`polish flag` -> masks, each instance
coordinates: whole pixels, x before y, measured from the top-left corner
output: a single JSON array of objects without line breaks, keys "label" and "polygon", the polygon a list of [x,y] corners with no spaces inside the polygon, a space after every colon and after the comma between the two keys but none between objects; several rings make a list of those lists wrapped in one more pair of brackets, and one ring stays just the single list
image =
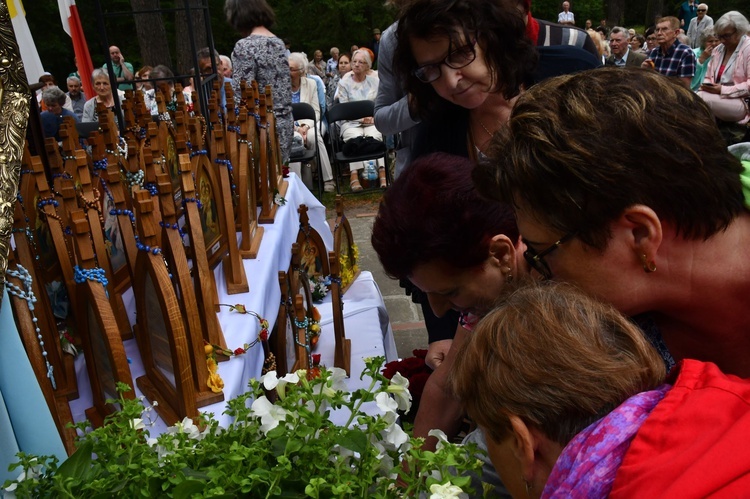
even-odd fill
[{"label": "polish flag", "polygon": [[72,38],[77,68],[82,82],[82,86],[87,99],[95,96],[91,80],[91,75],[94,69],[76,5],[74,0],[58,0],[59,9],[63,28],[68,35]]}]

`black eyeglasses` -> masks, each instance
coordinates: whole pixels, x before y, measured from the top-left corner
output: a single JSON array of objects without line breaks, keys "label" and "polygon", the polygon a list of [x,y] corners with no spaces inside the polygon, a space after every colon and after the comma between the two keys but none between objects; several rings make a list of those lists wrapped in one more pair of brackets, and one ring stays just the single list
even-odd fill
[{"label": "black eyeglasses", "polygon": [[706,9],[698,9],[697,12],[705,12],[708,10]]},{"label": "black eyeglasses", "polygon": [[467,66],[475,60],[476,56],[475,50],[476,40],[473,40],[471,43],[454,50],[449,49],[449,53],[442,61],[435,63],[423,65],[413,71],[413,73],[422,83],[430,83],[440,78],[442,65],[444,64],[453,69],[460,69]]},{"label": "black eyeglasses", "polygon": [[729,39],[734,36],[737,32],[737,30],[736,29],[731,32],[732,33],[718,34],[717,36],[719,40],[725,40]]},{"label": "black eyeglasses", "polygon": [[532,248],[526,240],[522,238],[522,241],[528,246],[524,253],[524,257],[528,264],[542,276],[544,280],[549,280],[552,276],[551,270],[544,258],[555,250],[561,245],[573,238],[576,234],[576,232],[572,232],[565,235],[560,239],[549,247],[538,253]]}]

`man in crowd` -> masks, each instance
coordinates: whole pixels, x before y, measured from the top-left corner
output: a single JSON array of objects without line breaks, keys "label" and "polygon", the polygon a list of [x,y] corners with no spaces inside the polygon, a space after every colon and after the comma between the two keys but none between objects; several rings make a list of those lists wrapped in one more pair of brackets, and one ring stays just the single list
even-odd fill
[{"label": "man in crowd", "polygon": [[605,65],[613,65],[621,67],[628,66],[640,66],[644,62],[646,58],[645,54],[638,53],[630,50],[628,43],[629,31],[622,27],[616,26],[611,30],[609,41],[612,55],[605,60]]},{"label": "man in crowd", "polygon": [[326,68],[325,72],[328,79],[332,78],[337,73],[338,69],[338,61],[340,50],[336,47],[332,47],[329,52],[331,57],[326,64]]},{"label": "man in crowd", "polygon": [[654,32],[658,46],[651,50],[647,59],[642,63],[642,67],[651,67],[665,76],[678,78],[688,89],[695,72],[696,60],[693,50],[684,44],[680,43],[677,39],[680,28],[680,22],[676,17],[669,16],[658,19]]},{"label": "man in crowd", "polygon": [[309,61],[307,75],[315,75],[321,78],[325,84],[327,82],[328,78],[326,74],[326,70],[327,64],[323,59],[323,55],[321,50],[314,50],[313,60]]},{"label": "man in crowd", "polygon": [[570,4],[568,1],[564,1],[562,4],[563,11],[559,13],[558,18],[558,24],[568,25],[573,26],[575,25],[574,13],[570,11]]},{"label": "man in crowd", "polygon": [[[132,64],[126,62],[119,48],[113,45],[109,48],[111,61],[116,79],[119,84],[118,87],[122,91],[134,89],[133,84],[131,83],[121,83],[125,81],[132,81],[134,78],[134,70]],[[102,68],[108,69],[106,63]]]},{"label": "man in crowd", "polygon": [[[224,76],[224,65],[218,52],[215,49],[212,60],[210,48],[205,47],[198,51],[197,55],[200,73],[205,77],[214,74],[217,74],[220,84],[220,96],[221,100],[220,105],[223,110],[226,106],[226,97],[224,83],[228,82],[232,84],[232,79]],[[214,72],[213,65],[216,65],[216,73]]]},{"label": "man in crowd", "polygon": [[66,100],[66,94],[56,86],[51,86],[44,89],[42,93],[42,99],[47,110],[41,113],[41,118],[42,126],[45,137],[53,137],[58,141],[60,140],[59,133],[59,128],[63,118],[66,116],[71,116],[78,122],[81,120],[71,111],[63,107]]},{"label": "man in crowd", "polygon": [[700,40],[699,42],[700,35],[704,30],[713,26],[714,22],[712,18],[706,14],[708,9],[707,4],[703,3],[698,5],[697,12],[697,16],[691,20],[686,33],[689,39],[691,48],[700,48]]},{"label": "man in crowd", "polygon": [[82,84],[80,79],[76,76],[69,76],[67,79],[67,86],[68,90],[67,95],[69,97],[74,113],[80,121],[82,117],[84,105],[86,101],[86,98],[82,90]]},{"label": "man in crowd", "polygon": [[380,46],[381,32],[379,28],[374,28],[372,32],[373,34],[373,40],[370,47],[374,55],[373,64],[376,64],[378,59],[379,51]]}]

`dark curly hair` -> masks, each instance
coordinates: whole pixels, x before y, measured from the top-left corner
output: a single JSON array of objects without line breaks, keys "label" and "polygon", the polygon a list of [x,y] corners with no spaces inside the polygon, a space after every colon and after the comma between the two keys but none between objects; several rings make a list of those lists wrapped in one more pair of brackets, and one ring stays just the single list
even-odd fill
[{"label": "dark curly hair", "polygon": [[519,238],[514,214],[511,205],[482,198],[473,185],[471,174],[474,164],[469,159],[444,153],[435,153],[418,158],[408,167],[386,192],[381,203],[373,228],[371,240],[387,275],[401,279],[409,277],[418,264],[439,260],[457,268],[470,268],[481,264],[488,258],[491,239],[498,234],[503,234],[513,241]]},{"label": "dark curly hair", "polygon": [[537,53],[533,44],[525,35],[524,16],[516,1],[506,0],[416,0],[406,3],[401,12],[396,33],[397,43],[394,58],[394,74],[413,98],[417,113],[423,118],[432,117],[440,112],[442,101],[431,85],[419,81],[412,73],[418,67],[410,46],[410,38],[426,39],[443,36],[451,39],[451,46],[459,46],[474,37],[482,49],[493,80],[494,90],[509,99],[517,95],[522,85],[528,83],[537,61]]}]

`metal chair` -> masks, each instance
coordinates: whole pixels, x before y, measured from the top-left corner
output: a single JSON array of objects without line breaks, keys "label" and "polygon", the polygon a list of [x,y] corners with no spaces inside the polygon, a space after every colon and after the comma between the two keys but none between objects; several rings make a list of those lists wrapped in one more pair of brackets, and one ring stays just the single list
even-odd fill
[{"label": "metal chair", "polygon": [[[340,136],[338,122],[343,121],[351,121],[374,116],[374,102],[369,100],[361,100],[331,105],[326,114],[329,127],[329,136],[331,147],[332,165],[335,175],[337,192],[341,194],[340,179],[342,172],[342,165],[348,165],[353,162],[383,159],[385,164],[386,186],[391,184],[389,161],[386,144],[382,140],[382,148],[375,153],[367,154],[346,155],[343,151],[344,143]],[[365,189],[356,193],[367,192],[379,188],[378,187]]]},{"label": "metal chair", "polygon": [[299,154],[290,156],[290,162],[297,162],[306,163],[315,160],[318,168],[318,175],[317,188],[318,198],[322,198],[323,186],[323,173],[320,158],[320,152],[318,146],[318,124],[315,113],[314,108],[310,105],[306,103],[292,103],[292,111],[294,122],[303,119],[314,121],[314,131],[315,135],[314,148],[309,149],[305,148],[303,152]]}]

